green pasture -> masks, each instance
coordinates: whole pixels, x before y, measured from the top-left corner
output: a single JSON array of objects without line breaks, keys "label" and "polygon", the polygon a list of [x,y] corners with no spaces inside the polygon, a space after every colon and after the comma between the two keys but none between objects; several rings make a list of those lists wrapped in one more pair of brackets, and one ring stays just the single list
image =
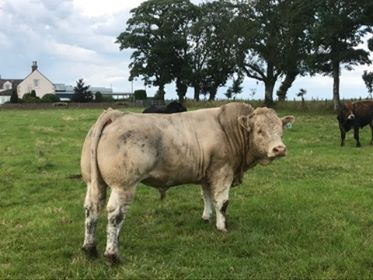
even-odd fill
[{"label": "green pasture", "polygon": [[57,110],[0,110],[0,279],[59,279],[63,278],[114,279],[280,279],[364,279],[373,278],[373,146],[369,146],[370,132],[368,127],[361,131],[362,148],[356,148],[352,133],[348,134],[345,148],[339,146],[339,132],[335,115],[323,112],[278,110],[280,116],[292,113],[297,118],[294,127],[286,131],[284,139],[289,151],[288,156],[265,167],[258,166],[248,172],[242,185],[231,190],[228,212],[229,233],[217,232],[214,223],[206,224],[201,221],[202,205],[199,187],[191,185],[170,189],[165,200],[160,201],[158,192],[151,188],[140,186],[121,233],[121,265],[109,267],[102,256],[106,239],[106,214],[102,215],[98,228],[98,246],[100,257],[95,260],[88,260],[80,250],[83,241],[84,221],[83,201],[85,193],[85,185],[78,177],[81,146],[86,132],[102,110],[61,109]]}]

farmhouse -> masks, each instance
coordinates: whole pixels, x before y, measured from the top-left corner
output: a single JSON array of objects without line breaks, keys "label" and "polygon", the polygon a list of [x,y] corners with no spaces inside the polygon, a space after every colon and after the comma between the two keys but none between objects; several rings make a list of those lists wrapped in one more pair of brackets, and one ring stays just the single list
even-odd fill
[{"label": "farmhouse", "polygon": [[[31,68],[31,73],[27,75],[24,79],[2,79],[0,75],[0,105],[10,101],[10,97],[14,89],[16,89],[19,98],[22,98],[26,93],[30,93],[33,89],[35,92],[37,97],[41,98],[47,94],[54,94],[58,96],[62,101],[71,101],[72,97],[74,93],[74,86],[70,85],[66,85],[62,83],[54,83],[49,80],[45,75],[40,72],[38,68],[37,61],[33,61]],[[114,99],[124,99],[129,98],[134,94],[130,93],[117,93],[113,92],[112,88],[102,87],[91,87],[90,85],[89,89],[93,94],[100,92],[104,96],[110,96]]]},{"label": "farmhouse", "polygon": [[21,98],[27,93],[30,93],[33,89],[36,93],[36,96],[40,98],[49,93],[55,93],[55,87],[53,83],[38,70],[37,62],[33,60],[33,63],[31,67],[31,73],[17,86],[18,97]]},{"label": "farmhouse", "polygon": [[48,93],[55,93],[55,85],[45,76],[38,70],[37,62],[33,60],[31,68],[31,73],[23,79],[0,79],[0,104],[4,104],[6,102],[10,101],[10,97],[14,89],[17,89],[18,97],[21,98],[27,93],[29,93],[34,89],[36,93],[36,96],[41,97]]}]

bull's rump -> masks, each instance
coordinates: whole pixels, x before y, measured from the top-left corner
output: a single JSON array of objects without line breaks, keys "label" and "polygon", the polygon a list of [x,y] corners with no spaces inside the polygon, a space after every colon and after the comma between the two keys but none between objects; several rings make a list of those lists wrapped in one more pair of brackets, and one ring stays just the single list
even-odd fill
[{"label": "bull's rump", "polygon": [[147,115],[133,113],[125,114],[106,127],[103,132],[97,148],[97,162],[100,173],[105,182],[110,186],[132,184],[140,181],[153,186],[169,186],[187,183],[199,183],[203,178],[210,162],[211,155],[216,153],[216,149],[224,150],[223,134],[216,118],[219,109],[209,109],[192,112],[187,112],[175,115]]}]

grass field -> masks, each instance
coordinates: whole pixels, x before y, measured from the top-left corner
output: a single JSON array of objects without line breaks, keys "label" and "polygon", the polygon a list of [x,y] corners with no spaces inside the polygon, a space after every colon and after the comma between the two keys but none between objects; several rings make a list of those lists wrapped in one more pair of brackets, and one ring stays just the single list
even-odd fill
[{"label": "grass field", "polygon": [[[100,257],[96,260],[87,260],[80,250],[83,240],[83,230],[84,214],[82,206],[85,193],[85,184],[72,176],[79,174],[80,149],[87,130],[102,110],[62,110],[12,111],[0,111],[0,279],[64,278],[117,279],[152,279],[159,278],[206,279],[273,278],[354,279],[373,278],[373,146],[368,145],[370,138],[369,128],[365,128],[361,133],[362,148],[356,148],[351,133],[347,135],[346,147],[340,148],[338,126],[334,115],[295,112],[296,122],[292,128],[286,131],[284,139],[289,151],[288,156],[266,167],[258,166],[248,172],[242,185],[231,190],[228,218],[229,233],[217,232],[213,223],[205,224],[201,221],[202,205],[199,187],[193,186],[172,188],[164,201],[160,202],[158,191],[141,185],[126,220],[121,235],[121,264],[115,267],[107,266],[102,256],[106,239],[106,215],[102,215],[98,229],[98,246]],[[281,110],[279,116],[292,112]]]}]

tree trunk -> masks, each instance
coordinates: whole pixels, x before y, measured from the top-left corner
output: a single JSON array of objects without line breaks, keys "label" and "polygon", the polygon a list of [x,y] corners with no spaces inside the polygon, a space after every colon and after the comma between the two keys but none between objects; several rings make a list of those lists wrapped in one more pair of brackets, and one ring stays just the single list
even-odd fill
[{"label": "tree trunk", "polygon": [[177,89],[177,93],[179,100],[180,103],[183,103],[188,87],[184,82],[179,79],[177,79],[176,83]]},{"label": "tree trunk", "polygon": [[214,87],[210,89],[209,96],[209,101],[211,101],[215,100],[215,97],[217,93],[217,89],[219,88],[216,87]]},{"label": "tree trunk", "polygon": [[340,106],[340,97],[339,93],[340,79],[340,66],[338,62],[334,62],[336,63],[333,63],[333,73],[332,71],[333,79],[333,107],[334,111],[335,111],[339,110]]},{"label": "tree trunk", "polygon": [[270,80],[265,82],[265,98],[264,102],[266,106],[272,106],[273,104],[273,93],[275,82]]},{"label": "tree trunk", "polygon": [[157,94],[156,93],[157,99],[165,101],[164,100],[165,93],[164,89],[164,85],[162,84],[163,85],[159,85],[159,88]]},{"label": "tree trunk", "polygon": [[197,101],[201,100],[200,99],[200,87],[199,82],[197,85],[197,82],[194,86],[194,99]]},{"label": "tree trunk", "polygon": [[292,85],[292,84],[295,80],[295,79],[298,74],[298,72],[294,71],[296,72],[291,72],[287,73],[285,78],[281,84],[277,92],[278,100],[281,101],[285,101],[287,93],[287,92]]},{"label": "tree trunk", "polygon": [[265,98],[264,102],[266,106],[272,106],[273,104],[273,92],[276,80],[275,81],[274,74],[274,67],[272,63],[271,62],[267,62],[267,79],[263,82],[265,82]]}]

